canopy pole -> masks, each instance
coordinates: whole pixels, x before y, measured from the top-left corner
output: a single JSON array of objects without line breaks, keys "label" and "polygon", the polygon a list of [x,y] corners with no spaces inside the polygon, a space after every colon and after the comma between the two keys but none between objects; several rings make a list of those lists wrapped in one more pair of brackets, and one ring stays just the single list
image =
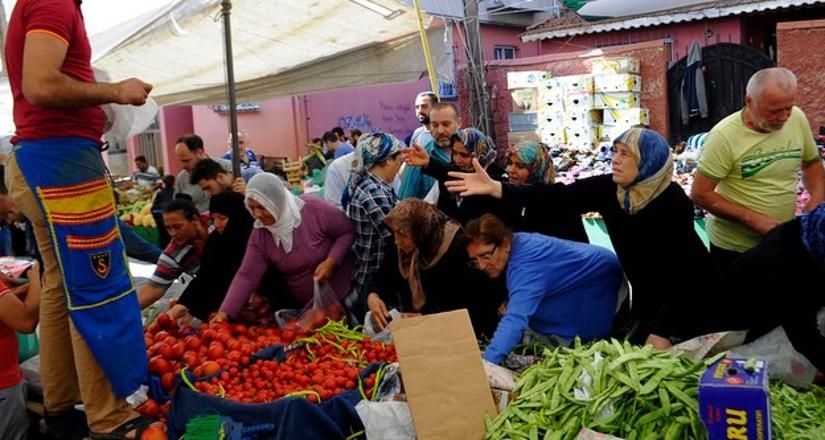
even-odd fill
[{"label": "canopy pole", "polygon": [[440,98],[436,73],[434,68],[426,30],[424,23],[424,19],[419,0],[414,0],[414,5],[418,23],[419,33],[425,58],[429,78],[430,78],[431,89],[434,94]]},{"label": "canopy pole", "polygon": [[225,56],[227,75],[227,90],[229,105],[229,114],[232,155],[232,168],[234,178],[241,177],[240,164],[240,153],[239,147],[237,112],[235,84],[230,18],[232,6],[231,0],[222,0],[222,12],[224,29],[225,45]]}]

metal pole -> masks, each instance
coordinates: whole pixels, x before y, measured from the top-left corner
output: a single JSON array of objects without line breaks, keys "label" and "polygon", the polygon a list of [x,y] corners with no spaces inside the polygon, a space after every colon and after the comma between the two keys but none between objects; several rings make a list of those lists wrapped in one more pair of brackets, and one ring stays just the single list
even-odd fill
[{"label": "metal pole", "polygon": [[478,9],[478,0],[464,0],[464,15],[466,31],[468,62],[469,89],[471,93],[471,113],[475,126],[489,136],[493,136],[490,115],[489,98],[484,73],[483,47],[481,40]]},{"label": "metal pole", "polygon": [[241,177],[240,166],[240,154],[246,154],[239,149],[237,111],[235,85],[231,30],[230,18],[232,6],[231,0],[222,0],[222,11],[224,28],[225,46],[225,59],[227,74],[227,90],[229,105],[229,115],[232,150],[232,166],[234,178]]},{"label": "metal pole", "polygon": [[431,90],[436,96],[440,97],[437,81],[437,76],[433,64],[432,57],[429,45],[428,37],[419,0],[414,0],[414,6],[416,13],[420,36],[423,50],[428,71],[428,75],[430,78]]}]

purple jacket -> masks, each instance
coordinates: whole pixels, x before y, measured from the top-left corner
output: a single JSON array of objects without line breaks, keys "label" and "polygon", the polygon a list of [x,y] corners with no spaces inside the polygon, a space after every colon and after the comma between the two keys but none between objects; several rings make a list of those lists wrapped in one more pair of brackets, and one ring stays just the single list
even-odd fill
[{"label": "purple jacket", "polygon": [[259,285],[269,265],[274,266],[282,272],[286,278],[288,293],[304,305],[312,301],[314,290],[314,274],[316,267],[328,257],[334,258],[337,265],[330,282],[340,300],[350,292],[354,267],[353,258],[349,256],[354,239],[352,224],[345,214],[330,204],[316,197],[306,196],[300,198],[306,203],[301,210],[301,225],[293,231],[293,250],[287,255],[281,247],[276,245],[269,231],[265,229],[254,229],[250,237],[244,259],[231,284],[220,310],[233,317],[237,315],[246,303],[250,295]]}]

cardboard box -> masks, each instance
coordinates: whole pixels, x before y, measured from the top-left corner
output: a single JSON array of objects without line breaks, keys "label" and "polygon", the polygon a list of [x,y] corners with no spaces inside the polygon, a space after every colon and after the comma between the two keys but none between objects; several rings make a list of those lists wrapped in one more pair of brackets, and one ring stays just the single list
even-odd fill
[{"label": "cardboard box", "polygon": [[539,113],[539,129],[551,128],[555,129],[564,127],[565,119],[565,113],[561,111],[546,110]]},{"label": "cardboard box", "polygon": [[629,92],[641,92],[642,77],[634,74],[607,74],[594,76],[594,93]]},{"label": "cardboard box", "polygon": [[582,94],[568,94],[565,96],[564,109],[566,113],[581,111],[588,111],[594,108],[594,95],[581,93]]},{"label": "cardboard box", "polygon": [[538,88],[539,94],[539,100],[544,101],[563,101],[565,93],[564,87],[556,78],[545,80],[540,83]]},{"label": "cardboard box", "polygon": [[541,81],[545,79],[545,71],[521,71],[517,72],[507,72],[507,79],[508,89],[527,88],[534,88],[538,86]]},{"label": "cardboard box", "polygon": [[538,93],[538,89],[534,88],[524,88],[518,89],[511,90],[512,107],[512,111],[520,113],[531,112],[537,112],[539,108]]},{"label": "cardboard box", "polygon": [[554,112],[564,113],[564,97],[562,96],[557,99],[551,100],[543,100],[540,96],[539,108],[539,112]]},{"label": "cardboard box", "polygon": [[622,57],[618,58],[606,58],[594,59],[591,64],[593,74],[619,74],[626,73],[639,74],[641,71],[641,67],[639,59],[626,57]]},{"label": "cardboard box", "polygon": [[566,144],[565,131],[563,127],[547,127],[541,129],[540,134],[541,138],[541,142],[550,145]]},{"label": "cardboard box", "polygon": [[771,418],[770,395],[766,361],[755,361],[752,369],[746,365],[748,361],[744,359],[723,358],[710,366],[700,379],[698,395],[700,416],[707,429],[709,440],[748,439],[771,440]]},{"label": "cardboard box", "polygon": [[584,127],[593,128],[602,123],[603,119],[601,110],[575,110],[571,111],[565,112],[564,117],[564,123],[566,127]]},{"label": "cardboard box", "polygon": [[508,147],[511,147],[521,142],[527,141],[531,141],[540,142],[541,138],[537,131],[528,131],[526,132],[508,132],[507,137]]},{"label": "cardboard box", "polygon": [[594,84],[593,76],[589,74],[583,75],[574,75],[558,77],[555,78],[561,86],[565,94],[592,94],[594,91]]},{"label": "cardboard box", "polygon": [[510,131],[518,132],[525,131],[534,131],[538,129],[538,113],[510,113],[508,118]]},{"label": "cardboard box", "polygon": [[598,93],[594,95],[594,108],[600,109],[609,108],[617,108],[621,109],[636,108],[640,107],[640,94],[631,92],[618,93]]},{"label": "cardboard box", "polygon": [[595,127],[565,127],[565,137],[568,144],[573,145],[589,145],[591,146],[598,141],[598,127],[594,126]]},{"label": "cardboard box", "polygon": [[467,310],[449,312],[402,319],[392,321],[390,327],[398,356],[404,388],[418,439],[481,439],[485,432],[484,415],[494,417],[497,413],[479,349]]},{"label": "cardboard box", "polygon": [[604,117],[604,125],[627,125],[631,126],[638,125],[644,125],[646,126],[650,124],[650,119],[649,110],[645,108],[619,109],[610,108],[603,109]]},{"label": "cardboard box", "polygon": [[612,143],[614,140],[631,127],[630,125],[598,125],[598,137],[600,141]]}]

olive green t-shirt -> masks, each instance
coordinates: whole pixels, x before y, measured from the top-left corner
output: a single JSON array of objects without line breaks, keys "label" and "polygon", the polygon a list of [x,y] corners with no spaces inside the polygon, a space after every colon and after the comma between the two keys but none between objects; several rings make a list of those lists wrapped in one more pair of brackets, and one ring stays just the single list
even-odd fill
[{"label": "olive green t-shirt", "polygon": [[[780,130],[769,133],[761,133],[753,130],[744,123],[742,110],[730,115],[718,123],[709,133],[697,170],[705,176],[719,181],[716,192],[731,201],[782,222],[790,221],[795,215],[797,187],[801,164],[819,160],[818,152],[805,114],[799,108],[794,107],[788,120]],[[743,252],[755,246],[761,238],[759,234],[741,223],[710,215],[707,222],[707,231],[710,242],[721,249]]]}]

